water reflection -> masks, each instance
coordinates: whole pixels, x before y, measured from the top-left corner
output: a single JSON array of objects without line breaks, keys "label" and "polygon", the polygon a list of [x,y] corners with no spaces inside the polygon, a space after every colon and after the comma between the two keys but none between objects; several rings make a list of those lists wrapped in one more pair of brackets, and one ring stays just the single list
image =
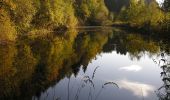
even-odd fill
[{"label": "water reflection", "polygon": [[142,67],[138,65],[132,65],[125,67],[121,67],[120,70],[130,71],[137,72],[143,69],[142,68]]},{"label": "water reflection", "polygon": [[[0,46],[0,99],[2,100],[6,99],[17,100],[29,100],[37,98],[43,98],[42,94],[50,91],[49,87],[54,91],[60,90],[61,98],[68,99],[64,97],[66,93],[65,88],[68,84],[67,78],[74,77],[76,80],[81,81],[80,74],[82,74],[81,69],[85,74],[89,68],[89,65],[95,60],[97,60],[97,56],[103,53],[108,53],[109,55],[112,51],[116,51],[120,55],[125,55],[129,54],[132,61],[136,59],[140,60],[146,54],[150,56],[150,58],[162,50],[168,53],[169,47],[169,43],[167,47],[167,40],[166,42],[166,46],[161,42],[161,46],[159,41],[155,38],[151,38],[150,36],[143,36],[139,34],[126,33],[126,32],[118,29],[106,28],[108,29],[87,30],[71,30],[67,32],[63,33],[49,33],[44,36],[21,36],[16,43]],[[142,86],[143,95],[146,96],[154,89],[149,85],[141,83],[134,83],[130,81],[121,81],[122,87],[123,88],[133,91],[130,87],[133,86],[137,88]],[[139,72],[142,70],[142,66],[136,65],[127,66],[120,68],[122,70]],[[53,99],[53,92],[48,93],[48,99]],[[94,84],[97,84],[96,90],[102,87],[97,85],[100,81],[94,80]],[[81,94],[80,99],[85,98],[89,96],[82,96]],[[89,93],[86,89],[82,93]],[[55,92],[55,99],[59,97]],[[59,89],[54,88],[59,84]],[[60,86],[62,81],[64,86]],[[140,93],[136,93],[136,95],[140,95],[141,91]],[[124,87],[129,84],[128,88]],[[73,89],[73,94],[76,90]],[[98,93],[97,91],[94,93]]]},{"label": "water reflection", "polygon": [[127,80],[120,80],[119,82],[118,80],[119,87],[123,89],[126,89],[132,92],[134,95],[142,97],[146,97],[152,92],[155,90],[155,87],[151,85],[138,82],[134,82]]}]

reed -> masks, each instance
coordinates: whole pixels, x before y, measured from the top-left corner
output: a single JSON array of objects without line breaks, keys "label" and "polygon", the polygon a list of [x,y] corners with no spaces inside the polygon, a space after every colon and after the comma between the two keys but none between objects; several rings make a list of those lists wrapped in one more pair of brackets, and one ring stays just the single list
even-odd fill
[{"label": "reed", "polygon": [[[90,88],[89,89],[89,90],[88,94],[87,92],[88,100],[97,100],[101,93],[102,93],[106,86],[111,85],[111,86],[119,88],[118,84],[115,84],[117,83],[111,81],[103,83],[100,89],[95,94],[95,86],[96,84],[94,83],[95,75],[96,74],[98,69],[99,69],[99,66],[97,66],[94,70],[92,74],[92,76],[87,75],[83,76],[83,78],[81,80],[77,90],[76,91],[74,98],[74,100],[79,100],[79,96],[80,96],[82,90],[86,87]],[[71,94],[69,90],[70,84],[69,86],[70,82],[70,80],[69,78],[68,85],[68,100],[70,100],[70,99]],[[72,90],[74,87],[75,86],[72,86]],[[75,85],[75,84],[76,83],[72,84]],[[85,93],[84,95],[86,95]]]}]

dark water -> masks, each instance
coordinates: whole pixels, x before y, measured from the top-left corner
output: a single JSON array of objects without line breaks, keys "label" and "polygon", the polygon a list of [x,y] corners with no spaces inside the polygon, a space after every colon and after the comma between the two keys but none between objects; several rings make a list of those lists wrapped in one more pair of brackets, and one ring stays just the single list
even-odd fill
[{"label": "dark water", "polygon": [[[0,45],[0,99],[3,100],[64,100],[159,100],[157,99],[166,100],[162,98],[168,96],[167,90],[162,92],[158,90],[164,83],[160,74],[162,71],[158,63],[161,58],[161,52],[168,60],[170,57],[169,55],[170,51],[169,37],[165,37],[150,35],[141,35],[140,33],[126,32],[120,29],[108,28],[86,28],[82,29],[72,30],[65,32],[58,32],[50,33],[44,36],[22,36],[18,38],[17,42],[6,45]],[[158,95],[163,94],[165,95]]]}]

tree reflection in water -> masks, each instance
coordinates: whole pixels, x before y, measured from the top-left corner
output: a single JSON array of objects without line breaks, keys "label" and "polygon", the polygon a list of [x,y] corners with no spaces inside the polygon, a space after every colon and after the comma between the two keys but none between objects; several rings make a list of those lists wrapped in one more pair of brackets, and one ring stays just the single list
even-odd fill
[{"label": "tree reflection in water", "polygon": [[[124,55],[129,54],[131,59],[131,60],[138,59],[147,53],[152,57],[152,55],[156,54],[160,51],[164,51],[169,52],[169,42],[159,41],[155,38],[152,38],[148,36],[144,36],[139,34],[128,33],[119,29],[108,28],[108,29],[87,30],[71,30],[64,33],[49,33],[44,36],[22,36],[18,39],[16,43],[0,46],[0,100],[7,99],[16,100],[20,99],[25,100],[30,100],[36,98],[40,98],[41,94],[46,91],[49,87],[54,86],[58,83],[65,78],[70,78],[73,74],[76,78],[79,71],[81,66],[82,66],[84,72],[85,72],[89,63],[98,55],[102,53],[102,52],[107,53],[115,51],[119,54]],[[83,79],[83,83],[91,87],[88,93],[89,100],[93,95],[93,99],[99,99],[92,94],[93,85],[96,85],[93,81],[95,74],[95,70],[92,76],[85,76]],[[75,98],[77,100],[82,87],[80,84],[80,87],[77,91],[77,95]],[[115,86],[117,85],[112,82],[108,82],[107,84],[103,85],[103,87],[108,84],[112,84]],[[68,95],[71,95],[72,91],[68,87]],[[70,84],[70,79],[67,86],[70,87],[69,82]],[[47,93],[46,96],[50,96],[52,95]],[[103,90],[97,94],[100,95]],[[55,99],[59,99],[59,97],[55,97]]]}]

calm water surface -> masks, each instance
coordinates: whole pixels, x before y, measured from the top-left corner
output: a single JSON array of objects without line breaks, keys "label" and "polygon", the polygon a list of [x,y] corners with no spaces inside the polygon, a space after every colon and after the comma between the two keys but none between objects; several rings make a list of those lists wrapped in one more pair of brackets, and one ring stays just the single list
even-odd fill
[{"label": "calm water surface", "polygon": [[0,98],[6,100],[44,100],[158,100],[162,97],[158,95],[158,90],[164,83],[160,74],[163,70],[159,67],[158,63],[161,58],[161,53],[164,53],[165,57],[169,59],[170,48],[169,39],[167,38],[149,35],[140,35],[140,33],[126,32],[119,29],[109,28],[86,28],[84,29],[72,30],[65,32],[50,33],[45,36],[21,36],[16,43],[0,46]]}]

